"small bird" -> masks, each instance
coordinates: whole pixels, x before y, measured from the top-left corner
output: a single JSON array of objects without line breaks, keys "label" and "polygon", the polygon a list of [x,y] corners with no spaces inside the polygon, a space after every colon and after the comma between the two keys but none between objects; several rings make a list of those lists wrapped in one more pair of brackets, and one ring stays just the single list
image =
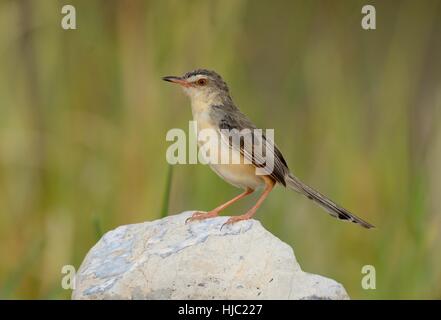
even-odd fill
[{"label": "small bird", "polygon": [[[258,188],[263,186],[264,190],[255,204],[249,211],[242,215],[230,217],[225,224],[231,224],[238,221],[250,219],[261,205],[277,183],[289,188],[305,196],[322,207],[332,216],[339,219],[353,222],[365,228],[370,228],[374,226],[351,213],[328,198],[301,181],[291,173],[282,154],[275,144],[264,136],[261,137],[262,144],[271,143],[271,155],[274,163],[272,171],[267,174],[256,174],[256,169],[262,167],[262,163],[255,158],[254,147],[248,147],[238,139],[227,138],[229,151],[240,157],[241,160],[249,160],[238,163],[209,163],[210,167],[222,178],[229,183],[244,190],[241,194],[208,212],[196,212],[187,220],[192,221],[210,218],[218,216],[220,212],[234,203],[252,193]],[[211,128],[218,134],[220,139],[224,139],[225,131],[235,129],[239,132],[244,129],[255,130],[256,126],[240,111],[231,98],[229,88],[220,75],[213,71],[202,69],[198,69],[187,73],[183,76],[167,76],[162,79],[180,85],[190,98],[193,117],[197,124],[197,130]]]}]

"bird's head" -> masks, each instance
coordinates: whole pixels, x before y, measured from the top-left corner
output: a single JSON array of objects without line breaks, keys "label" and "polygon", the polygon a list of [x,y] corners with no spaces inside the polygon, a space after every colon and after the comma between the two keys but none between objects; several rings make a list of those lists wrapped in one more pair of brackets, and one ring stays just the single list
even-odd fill
[{"label": "bird's head", "polygon": [[182,87],[185,93],[193,100],[204,100],[209,101],[215,98],[225,98],[229,97],[229,91],[227,85],[220,75],[213,71],[203,69],[199,69],[187,73],[182,76],[168,76],[161,78],[166,81],[178,84]]}]

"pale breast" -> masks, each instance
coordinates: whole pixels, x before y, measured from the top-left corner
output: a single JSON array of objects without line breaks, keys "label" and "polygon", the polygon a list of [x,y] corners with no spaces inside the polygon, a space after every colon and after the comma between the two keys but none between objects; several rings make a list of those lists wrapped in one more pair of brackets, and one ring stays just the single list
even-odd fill
[{"label": "pale breast", "polygon": [[[194,112],[194,120],[197,121],[198,135],[202,136],[202,130],[211,130],[212,137],[216,136],[216,139],[211,138],[201,141],[198,138],[198,144],[201,149],[214,151],[214,155],[209,159],[213,162],[208,164],[219,176],[229,183],[237,187],[245,189],[248,188],[255,189],[264,184],[264,181],[262,177],[256,174],[254,165],[246,164],[243,157],[239,151],[230,148],[226,141],[221,139],[220,132],[217,127],[213,122],[208,112],[202,111],[204,112]],[[206,152],[201,152],[200,155],[204,156]],[[233,163],[232,159],[240,160]],[[212,154],[208,152],[210,157]],[[205,156],[204,160],[208,160]]]}]

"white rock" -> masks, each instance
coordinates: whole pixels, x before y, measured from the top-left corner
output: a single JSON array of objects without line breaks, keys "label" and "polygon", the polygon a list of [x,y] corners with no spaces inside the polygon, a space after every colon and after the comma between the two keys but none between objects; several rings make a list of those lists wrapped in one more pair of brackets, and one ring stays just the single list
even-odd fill
[{"label": "white rock", "polygon": [[72,299],[349,299],[344,287],[333,280],[321,276],[303,272],[296,260],[292,248],[264,229],[258,220],[243,221],[220,228],[228,217],[221,217],[185,224],[185,221],[193,212],[185,212],[151,222],[122,226],[105,234],[99,242],[88,253],[77,274]]}]

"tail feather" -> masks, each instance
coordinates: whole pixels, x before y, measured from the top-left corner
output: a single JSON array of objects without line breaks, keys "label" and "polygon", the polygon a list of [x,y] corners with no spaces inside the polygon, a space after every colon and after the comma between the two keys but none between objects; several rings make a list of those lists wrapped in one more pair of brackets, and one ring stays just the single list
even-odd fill
[{"label": "tail feather", "polygon": [[302,182],[290,173],[286,179],[287,186],[295,191],[300,193],[312,200],[323,208],[332,216],[341,220],[352,221],[350,222],[356,223],[367,229],[375,227],[373,225],[356,216],[340,206],[335,203],[328,198],[312,188]]}]

